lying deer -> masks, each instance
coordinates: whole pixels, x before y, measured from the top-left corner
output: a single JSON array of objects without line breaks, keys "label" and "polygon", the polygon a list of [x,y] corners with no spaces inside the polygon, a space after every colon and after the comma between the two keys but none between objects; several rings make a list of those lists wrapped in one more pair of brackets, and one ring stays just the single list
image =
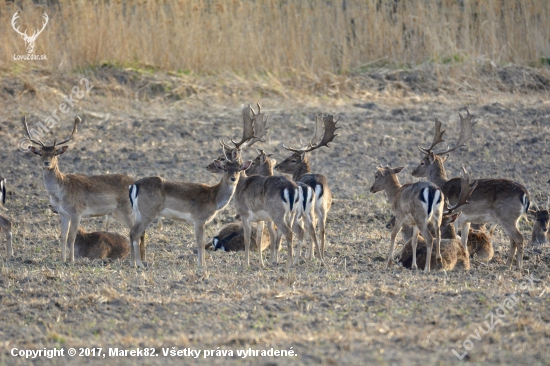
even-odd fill
[{"label": "lying deer", "polygon": [[[375,180],[370,190],[373,193],[385,191],[391,206],[392,211],[396,218],[396,224],[391,234],[391,244],[386,267],[387,269],[392,264],[395,240],[403,225],[413,226],[412,242],[413,258],[412,268],[417,269],[416,253],[419,230],[427,242],[427,254],[430,258],[435,235],[437,261],[441,261],[440,241],[441,235],[440,229],[442,220],[444,196],[439,188],[430,182],[420,182],[401,185],[397,176],[405,167],[393,168],[379,166],[375,175]],[[427,273],[430,269],[430,262],[426,261],[424,269]],[[431,224],[432,229],[428,230]],[[434,232],[434,236],[430,231]]]},{"label": "lying deer", "polygon": [[[319,228],[320,246],[318,250],[321,260],[324,261],[324,254],[326,239],[326,219],[332,203],[332,195],[329,187],[327,178],[321,174],[311,173],[310,163],[306,154],[323,146],[329,147],[329,143],[338,135],[334,133],[339,127],[335,126],[339,119],[335,120],[331,114],[326,116],[316,116],[316,125],[314,134],[308,146],[301,149],[296,149],[282,145],[287,149],[292,152],[291,156],[275,166],[275,169],[284,174],[292,174],[292,179],[296,182],[300,182],[312,188],[315,195],[315,201],[314,210]],[[313,246],[314,245],[310,244],[310,249],[306,258],[314,258]],[[323,134],[321,137],[321,124],[323,124]]]},{"label": "lying deer", "polygon": [[[5,233],[7,241],[7,259],[9,260],[13,257],[12,238],[12,225],[11,221],[4,217],[5,216],[0,215],[0,232],[2,229]],[[4,177],[0,177],[0,201],[3,207],[5,205],[6,193],[6,181]]]},{"label": "lying deer", "polygon": [[[72,132],[69,138],[58,143],[54,141],[53,145],[47,147],[36,135],[34,140],[29,131],[25,116],[22,120],[27,139],[32,143],[41,147],[29,146],[29,150],[40,157],[43,173],[44,184],[50,198],[50,203],[60,215],[61,225],[61,237],[62,261],[66,262],[66,249],[69,245],[70,255],[70,262],[74,263],[74,245],[81,219],[87,217],[101,216],[112,214],[127,227],[132,228],[134,220],[128,196],[128,186],[133,183],[134,179],[126,175],[120,174],[92,175],[63,174],[58,167],[58,157],[67,152],[69,146],[60,146],[70,141],[77,130],[77,126],[81,122],[81,118],[76,116]],[[139,239],[144,249],[144,236]]]},{"label": "lying deer", "polygon": [[[212,241],[212,247],[215,251],[219,250],[228,252],[245,251],[243,224],[240,222],[228,224],[221,228]],[[264,229],[261,235],[261,240],[260,245],[263,252],[270,244],[270,242],[268,230]],[[251,232],[251,249],[257,251],[258,247],[257,232],[255,227],[252,227]]]},{"label": "lying deer", "polygon": [[[507,265],[511,268],[514,256],[516,254],[517,264],[520,270],[523,266],[523,250],[524,246],[523,237],[517,227],[518,219],[527,213],[530,205],[530,196],[528,190],[522,185],[507,179],[477,179],[477,188],[472,195],[470,204],[460,208],[461,215],[456,222],[456,226],[462,228],[461,233],[469,233],[470,223],[497,223],[502,226],[510,238],[511,245]],[[445,131],[441,129],[442,124],[436,117],[435,122],[435,134],[432,144],[427,148],[418,147],[424,155],[418,167],[413,170],[412,175],[416,177],[425,177],[438,186],[451,203],[456,202],[460,192],[460,178],[448,179],[443,163],[448,159],[450,153],[464,145],[472,136],[475,123],[473,120],[474,116],[467,111],[466,117],[460,116],[461,131],[457,143],[452,147],[440,152],[433,152],[434,147],[445,140],[441,139]],[[468,235],[463,235],[461,239],[463,247],[467,250]]]},{"label": "lying deer", "polygon": [[548,240],[550,233],[548,229],[549,223],[549,218],[550,218],[548,209],[540,209],[535,205],[536,210],[529,210],[529,213],[534,217],[535,221],[532,231],[530,243],[537,245],[544,244],[548,243]]}]

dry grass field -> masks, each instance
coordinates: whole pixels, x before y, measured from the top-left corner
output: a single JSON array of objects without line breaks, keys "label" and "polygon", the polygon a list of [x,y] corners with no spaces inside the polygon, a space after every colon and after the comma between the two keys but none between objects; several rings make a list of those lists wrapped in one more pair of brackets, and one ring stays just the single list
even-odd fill
[{"label": "dry grass field", "polygon": [[[201,364],[330,365],[358,365],[549,364],[550,330],[550,245],[526,247],[523,273],[506,267],[509,242],[500,226],[494,236],[495,256],[488,264],[473,260],[470,272],[411,271],[398,266],[384,269],[391,237],[385,226],[391,215],[384,193],[370,194],[376,165],[408,166],[400,175],[401,183],[416,181],[410,174],[422,158],[416,147],[431,142],[434,115],[445,123],[447,143],[457,141],[458,112],[468,108],[478,121],[472,141],[452,155],[446,165],[449,176],[456,176],[465,165],[475,178],[498,177],[513,179],[528,187],[532,201],[546,206],[550,190],[547,157],[550,151],[550,2],[542,0],[324,1],[36,1],[0,2],[0,175],[7,179],[6,216],[13,221],[14,260],[6,261],[4,235],[0,233],[0,365],[139,364],[163,365],[195,362],[187,356],[163,356],[166,351],[201,350],[198,360]],[[316,113],[330,113],[340,118],[341,130],[329,149],[320,149],[311,154],[313,171],[327,175],[335,200],[328,217],[326,266],[306,261],[286,272],[286,250],[282,249],[280,265],[259,268],[257,254],[253,253],[250,268],[243,268],[244,253],[206,252],[207,270],[197,271],[196,244],[190,224],[166,219],[162,231],[152,224],[147,233],[148,268],[129,268],[129,260],[61,262],[60,220],[50,209],[37,156],[18,150],[24,144],[21,116],[26,115],[32,129],[57,112],[62,121],[46,128],[42,139],[48,143],[68,137],[76,114],[84,120],[59,163],[61,172],[87,174],[125,173],[138,178],[157,175],[173,180],[216,183],[218,178],[204,168],[222,152],[218,140],[239,136],[242,104],[260,102],[270,120],[268,140],[261,146],[279,161],[289,156],[282,143],[295,146],[312,135]],[[42,12],[48,12],[49,23],[37,41],[35,54],[47,54],[47,61],[13,61],[13,54],[25,54],[24,42],[10,26],[14,11],[19,10],[21,30],[40,26]],[[29,359],[11,356],[14,350],[64,349],[65,357]],[[235,210],[232,203],[206,227],[210,238],[225,224],[234,220]],[[108,350],[154,349],[156,356],[111,357]],[[237,356],[238,350],[266,351],[272,348],[295,356]],[[67,356],[68,348],[102,348],[103,356]],[[86,231],[104,230],[105,217],[82,221]],[[528,216],[519,223],[527,243],[533,223]],[[129,231],[111,217],[110,229],[127,235]],[[67,114],[60,106],[73,94]]]}]

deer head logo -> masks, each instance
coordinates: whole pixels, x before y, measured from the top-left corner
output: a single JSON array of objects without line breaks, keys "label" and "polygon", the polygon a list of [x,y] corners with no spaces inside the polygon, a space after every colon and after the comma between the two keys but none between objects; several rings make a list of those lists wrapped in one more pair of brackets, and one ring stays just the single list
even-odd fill
[{"label": "deer head logo", "polygon": [[19,18],[18,11],[13,15],[11,24],[13,28],[24,40],[27,53],[33,53],[35,45],[35,42],[38,36],[43,31],[47,24],[49,19],[46,13],[44,13],[43,18],[46,20],[43,23],[42,29],[39,31],[34,30],[32,35],[30,36],[27,35],[27,29],[23,32],[19,31],[19,27],[16,27],[16,20]]}]

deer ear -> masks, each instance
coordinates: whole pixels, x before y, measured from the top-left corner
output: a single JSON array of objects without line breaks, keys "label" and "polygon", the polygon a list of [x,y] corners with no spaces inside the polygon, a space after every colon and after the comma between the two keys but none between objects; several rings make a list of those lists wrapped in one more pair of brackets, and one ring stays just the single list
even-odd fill
[{"label": "deer ear", "polygon": [[60,155],[64,154],[68,149],[68,146],[63,146],[61,147],[56,150],[56,154],[57,156]]},{"label": "deer ear", "polygon": [[41,153],[39,149],[38,149],[34,146],[30,146],[28,147],[29,151],[30,151],[35,154],[41,156]]},{"label": "deer ear", "polygon": [[407,167],[405,166],[402,167],[394,168],[393,171],[395,174],[398,174],[405,168]]},{"label": "deer ear", "polygon": [[265,164],[267,157],[265,154],[262,154],[260,157],[260,162],[262,165]]},{"label": "deer ear", "polygon": [[440,157],[443,163],[445,163],[448,159],[450,155],[451,154],[445,154],[447,155],[442,155],[444,156]]},{"label": "deer ear", "polygon": [[253,162],[249,160],[249,161],[244,162],[240,167],[241,172],[242,171],[246,171],[251,165],[252,163]]},{"label": "deer ear", "polygon": [[213,162],[216,168],[223,171],[225,170],[225,167],[223,163],[219,160],[214,160]]}]

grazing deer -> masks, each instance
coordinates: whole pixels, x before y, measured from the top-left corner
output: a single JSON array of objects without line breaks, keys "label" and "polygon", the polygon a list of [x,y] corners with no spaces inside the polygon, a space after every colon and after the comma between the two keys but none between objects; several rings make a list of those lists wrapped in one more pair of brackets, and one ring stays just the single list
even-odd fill
[{"label": "grazing deer", "polygon": [[[263,222],[267,220],[270,237],[270,242],[272,263],[278,263],[277,244],[276,235],[283,235],[287,243],[288,252],[287,269],[293,265],[293,235],[292,228],[296,214],[297,206],[299,199],[299,190],[297,184],[282,176],[262,176],[256,175],[248,176],[244,173],[236,188],[235,197],[235,206],[243,224],[245,248],[245,258],[244,265],[248,266],[250,262],[250,246],[251,226],[252,222],[258,222],[257,227],[258,238],[260,241],[263,230]],[[260,110],[251,117],[251,107],[243,107],[243,138],[237,143],[232,140],[234,147],[229,146],[222,141],[224,152],[229,151],[232,156],[246,146],[246,141],[255,141],[252,139],[262,139],[266,132],[264,127],[261,131],[256,130],[254,126],[265,126],[266,122]],[[260,266],[264,267],[262,252],[259,251]],[[276,234],[273,225],[274,223],[281,234]]]},{"label": "grazing deer", "polygon": [[[497,223],[502,226],[510,238],[511,245],[507,265],[511,268],[515,253],[519,269],[523,268],[523,237],[517,227],[518,219],[527,213],[530,203],[530,196],[528,191],[523,185],[507,179],[477,179],[477,188],[472,195],[470,204],[460,208],[461,214],[454,225],[462,228],[461,233],[469,233],[470,223]],[[447,179],[444,163],[451,152],[461,147],[472,137],[473,127],[476,123],[471,120],[475,117],[468,112],[465,118],[459,112],[461,129],[457,143],[452,147],[440,152],[433,152],[434,147],[445,140],[441,139],[445,131],[441,129],[442,124],[436,117],[435,122],[435,133],[432,144],[427,148],[418,147],[424,155],[418,167],[413,170],[412,175],[416,177],[425,177],[438,186],[451,203],[456,202],[460,193],[460,178]],[[468,235],[463,235],[461,239],[463,247],[467,250]]]},{"label": "grazing deer", "polygon": [[[412,267],[417,270],[416,255],[416,250],[418,238],[418,232],[420,231],[427,242],[427,256],[431,257],[433,241],[433,237],[430,231],[434,231],[436,243],[436,257],[439,262],[441,260],[440,243],[440,230],[443,212],[444,197],[440,189],[432,183],[428,182],[418,182],[413,184],[409,183],[402,186],[399,181],[397,176],[405,167],[393,168],[379,166],[375,175],[375,180],[370,190],[373,194],[380,191],[385,191],[389,200],[392,204],[392,211],[396,218],[396,223],[391,235],[391,241],[390,252],[388,256],[386,268],[392,263],[395,240],[403,225],[409,225],[413,226],[412,244],[413,254],[413,262]],[[424,271],[430,271],[430,261],[426,261]],[[428,229],[431,223],[432,229]]]},{"label": "grazing deer", "polygon": [[[59,213],[61,222],[61,235],[62,261],[66,262],[66,254],[67,242],[70,248],[70,262],[74,263],[74,243],[82,217],[88,217],[103,216],[111,213],[127,227],[132,228],[134,220],[128,196],[128,186],[135,181],[127,175],[119,174],[92,175],[63,174],[58,168],[58,157],[68,151],[68,146],[59,146],[71,141],[82,118],[76,116],[72,132],[69,138],[49,146],[44,145],[40,139],[33,139],[29,131],[25,116],[22,120],[27,138],[30,142],[41,147],[29,146],[29,150],[40,157],[43,173],[44,185],[50,197],[50,202],[55,211]],[[142,243],[145,238],[141,237]]]},{"label": "grazing deer", "polygon": [[[326,239],[326,219],[332,203],[332,195],[328,183],[328,181],[324,175],[311,173],[311,169],[307,153],[324,146],[329,147],[329,143],[338,135],[334,133],[339,127],[335,126],[339,119],[335,120],[332,115],[325,116],[316,116],[316,125],[314,134],[308,146],[301,149],[296,149],[282,145],[287,149],[292,152],[291,156],[275,166],[275,169],[284,174],[292,174],[292,179],[296,182],[300,182],[312,188],[315,195],[314,211],[317,218],[317,223],[319,227],[320,246],[319,255],[321,260],[324,261],[324,254]],[[314,253],[311,249],[306,258],[314,258]],[[323,125],[323,134],[321,137],[321,122]]]},{"label": "grazing deer", "polygon": [[[212,241],[212,246],[215,251],[219,250],[228,252],[245,251],[243,224],[240,222],[228,224],[221,228]],[[270,244],[269,234],[267,230],[264,229],[261,233],[261,241],[259,243],[256,228],[252,227],[251,232],[251,249],[257,251],[260,245],[262,251],[266,249]]]},{"label": "grazing deer", "polygon": [[548,238],[550,234],[548,229],[550,216],[547,208],[539,209],[535,203],[534,205],[536,210],[529,210],[529,214],[533,216],[535,220],[533,227],[530,243],[537,245],[544,244],[548,243]]},{"label": "grazing deer", "polygon": [[[5,216],[0,215],[0,231],[3,230],[5,231],[7,242],[7,259],[9,260],[13,257],[12,238],[12,225],[11,221],[4,217]],[[4,177],[0,177],[0,201],[3,208],[5,204],[6,194],[6,181]]]},{"label": "grazing deer", "polygon": [[[469,271],[470,265],[469,256],[460,243],[460,238],[456,235],[455,228],[452,224],[460,215],[460,213],[454,213],[458,207],[468,203],[468,199],[476,187],[476,183],[470,183],[469,175],[464,170],[464,177],[462,181],[462,188],[458,203],[452,208],[447,208],[443,216],[441,224],[441,255],[442,259],[441,263],[443,270],[453,270],[458,263],[458,267]],[[400,262],[407,268],[411,268],[414,260],[412,241],[412,236],[406,242],[400,254]],[[426,265],[427,252],[426,241],[424,238],[419,236],[417,244],[417,264],[421,267]],[[437,258],[434,252],[431,252],[430,268],[437,268]],[[393,229],[395,224],[395,215],[386,226]],[[430,231],[434,228],[430,226]]]}]

